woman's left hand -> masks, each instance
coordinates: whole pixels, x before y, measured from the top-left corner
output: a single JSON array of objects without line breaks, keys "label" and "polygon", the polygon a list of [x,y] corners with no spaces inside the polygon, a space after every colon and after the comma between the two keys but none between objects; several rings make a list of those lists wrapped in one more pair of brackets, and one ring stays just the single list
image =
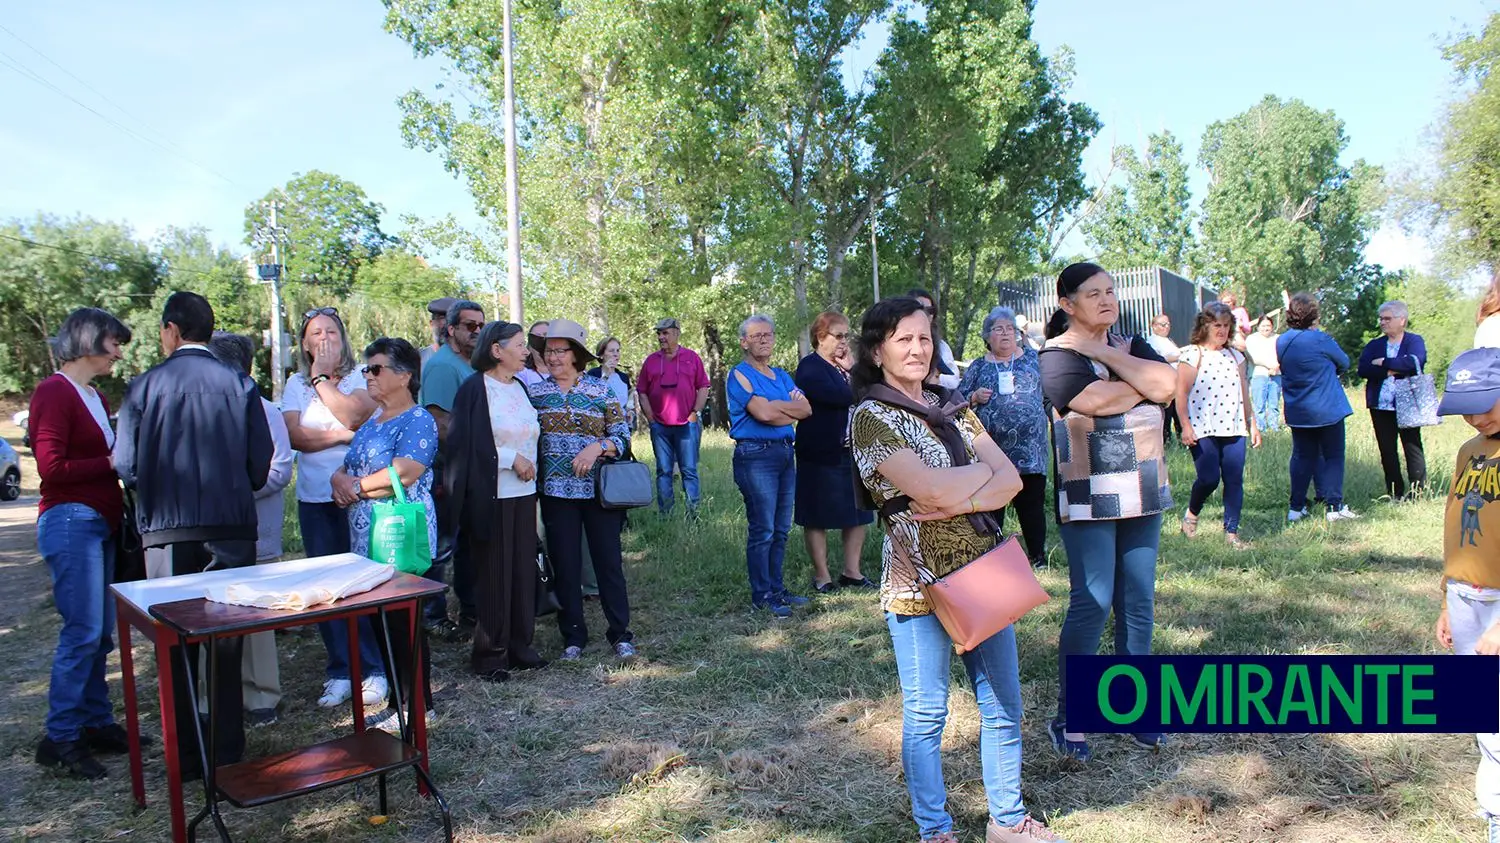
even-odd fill
[{"label": "woman's left hand", "polygon": [[575,476],[580,478],[588,476],[597,460],[604,452],[603,446],[596,442],[585,447],[572,461],[572,468]]},{"label": "woman's left hand", "polygon": [[930,509],[915,501],[911,501],[909,508],[913,521],[922,522],[946,520],[971,514],[971,504],[967,501],[952,510]]},{"label": "woman's left hand", "polygon": [[1250,441],[1251,447],[1257,449],[1262,446],[1262,434],[1258,427],[1252,426],[1250,434]]},{"label": "woman's left hand", "polygon": [[325,338],[316,345],[313,361],[310,368],[313,376],[324,375],[332,377],[340,360],[340,352],[331,338]]},{"label": "woman's left hand", "polygon": [[348,507],[359,500],[359,480],[341,469],[331,477],[331,484],[334,502],[342,507]]}]

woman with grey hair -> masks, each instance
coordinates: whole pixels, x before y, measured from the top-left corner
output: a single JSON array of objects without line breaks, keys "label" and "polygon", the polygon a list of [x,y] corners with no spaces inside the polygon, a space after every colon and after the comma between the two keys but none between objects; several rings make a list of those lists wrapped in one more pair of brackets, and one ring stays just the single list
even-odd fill
[{"label": "woman with grey hair", "polygon": [[748,524],[746,560],[752,607],[768,611],[775,618],[789,618],[792,606],[807,604],[807,598],[791,594],[784,585],[783,568],[787,539],[792,525],[796,479],[793,447],[796,423],[811,416],[812,406],[788,372],[770,365],[775,341],[775,325],[768,316],[753,315],[740,325],[739,336],[745,359],[731,370],[727,379],[728,405],[731,423],[730,434],[736,443],[733,458],[734,480],[744,499]]},{"label": "woman with grey hair", "polygon": [[1409,317],[1408,305],[1400,301],[1390,301],[1380,306],[1378,320],[1382,336],[1371,340],[1360,355],[1357,374],[1366,379],[1365,396],[1380,453],[1386,493],[1396,500],[1407,498],[1409,488],[1402,476],[1400,459],[1397,453],[1398,437],[1404,453],[1411,492],[1418,491],[1427,484],[1425,456],[1420,427],[1402,429],[1398,426],[1394,403],[1397,382],[1421,373],[1425,367],[1427,353],[1423,337],[1406,330]]},{"label": "woman with grey hair", "polygon": [[109,421],[109,405],[90,381],[108,374],[121,356],[120,346],[131,341],[132,331],[112,314],[96,308],[82,308],[68,315],[51,344],[60,371],[40,382],[31,398],[29,424],[41,489],[36,542],[52,580],[55,607],[62,620],[52,664],[44,738],[36,749],[35,761],[73,777],[95,780],[107,775],[93,753],[126,753],[129,748],[124,730],[114,721],[106,678],[106,658],[112,648],[113,606],[108,594],[115,563],[114,536],[122,520],[123,496],[111,454],[115,436]]},{"label": "woman with grey hair", "polygon": [[1046,517],[1045,506],[1048,436],[1047,421],[1042,401],[1038,353],[1020,340],[1016,313],[1010,308],[1002,306],[993,308],[983,321],[982,334],[988,352],[968,365],[959,384],[959,392],[965,395],[987,432],[1016,467],[1024,485],[1009,507],[995,511],[996,521],[1003,527],[1007,508],[1015,510],[1027,552],[1034,566],[1045,564]]},{"label": "woman with grey hair", "polygon": [[[306,311],[299,333],[298,372],[287,381],[282,398],[282,410],[292,446],[296,450],[298,518],[306,555],[312,557],[350,552],[348,512],[335,502],[330,478],[343,463],[356,430],[373,414],[376,405],[367,390],[364,376],[357,371],[346,329],[335,307],[322,307]],[[324,690],[317,703],[328,708],[340,705],[352,696],[347,624],[326,621],[317,625],[328,654]],[[366,705],[376,705],[389,692],[375,636],[368,620],[362,618],[359,637],[363,698]]]}]

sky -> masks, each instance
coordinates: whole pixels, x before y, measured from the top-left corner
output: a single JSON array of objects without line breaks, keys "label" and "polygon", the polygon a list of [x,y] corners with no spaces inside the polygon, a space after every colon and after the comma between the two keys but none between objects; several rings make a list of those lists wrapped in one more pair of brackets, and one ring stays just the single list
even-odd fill
[{"label": "sky", "polygon": [[[398,232],[403,213],[431,219],[451,213],[467,224],[478,219],[464,185],[444,171],[438,155],[403,146],[396,98],[414,87],[429,91],[445,77],[441,60],[415,58],[406,43],[383,30],[383,6],[373,0],[265,0],[255,4],[160,1],[142,4],[54,1],[9,5],[0,27],[0,219],[29,218],[40,212],[124,221],[145,237],[172,225],[204,225],[216,240],[242,250],[244,207],[298,172],[319,168],[352,180],[387,209],[386,228]],[[1345,161],[1360,157],[1399,173],[1424,156],[1424,134],[1453,90],[1450,70],[1439,49],[1454,34],[1477,27],[1500,5],[1462,0],[1260,0],[1254,3],[1206,3],[1181,0],[1038,0],[1033,34],[1047,54],[1066,44],[1075,54],[1076,77],[1070,96],[1095,108],[1105,125],[1084,159],[1091,180],[1105,173],[1113,144],[1143,145],[1147,134],[1168,128],[1182,141],[1194,174],[1195,203],[1206,180],[1196,161],[1198,142],[1206,126],[1246,110],[1269,93],[1333,111],[1343,120],[1350,141]],[[1366,258],[1393,268],[1425,265],[1430,253],[1425,242],[1386,224],[1373,236]],[[878,26],[846,56],[846,77],[857,80],[873,61],[886,32]]]}]

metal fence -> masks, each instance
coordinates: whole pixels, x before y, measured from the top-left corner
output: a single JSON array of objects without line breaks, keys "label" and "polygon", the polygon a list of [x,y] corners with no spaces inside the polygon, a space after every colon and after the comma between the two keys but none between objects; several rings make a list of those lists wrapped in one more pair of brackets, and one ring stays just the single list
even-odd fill
[{"label": "metal fence", "polygon": [[[1185,344],[1195,316],[1203,304],[1216,298],[1216,291],[1159,267],[1110,270],[1116,284],[1116,294],[1121,308],[1117,330],[1122,333],[1149,336],[1151,320],[1159,313],[1166,313],[1172,321],[1171,339],[1180,344]],[[1039,275],[1013,281],[1003,281],[997,284],[997,303],[1011,308],[1028,319],[1046,323],[1057,306],[1055,277]]]}]

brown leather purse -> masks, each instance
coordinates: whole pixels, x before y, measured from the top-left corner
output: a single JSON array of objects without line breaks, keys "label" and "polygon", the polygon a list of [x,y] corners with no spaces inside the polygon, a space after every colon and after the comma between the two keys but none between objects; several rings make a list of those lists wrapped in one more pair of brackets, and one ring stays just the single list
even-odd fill
[{"label": "brown leather purse", "polygon": [[943,577],[935,577],[928,568],[914,564],[901,541],[892,533],[891,539],[896,552],[913,575],[917,586],[947,632],[958,654],[966,653],[1014,623],[1028,612],[1049,601],[1050,597],[1036,579],[1029,560],[1016,535],[1011,535],[991,550]]}]

